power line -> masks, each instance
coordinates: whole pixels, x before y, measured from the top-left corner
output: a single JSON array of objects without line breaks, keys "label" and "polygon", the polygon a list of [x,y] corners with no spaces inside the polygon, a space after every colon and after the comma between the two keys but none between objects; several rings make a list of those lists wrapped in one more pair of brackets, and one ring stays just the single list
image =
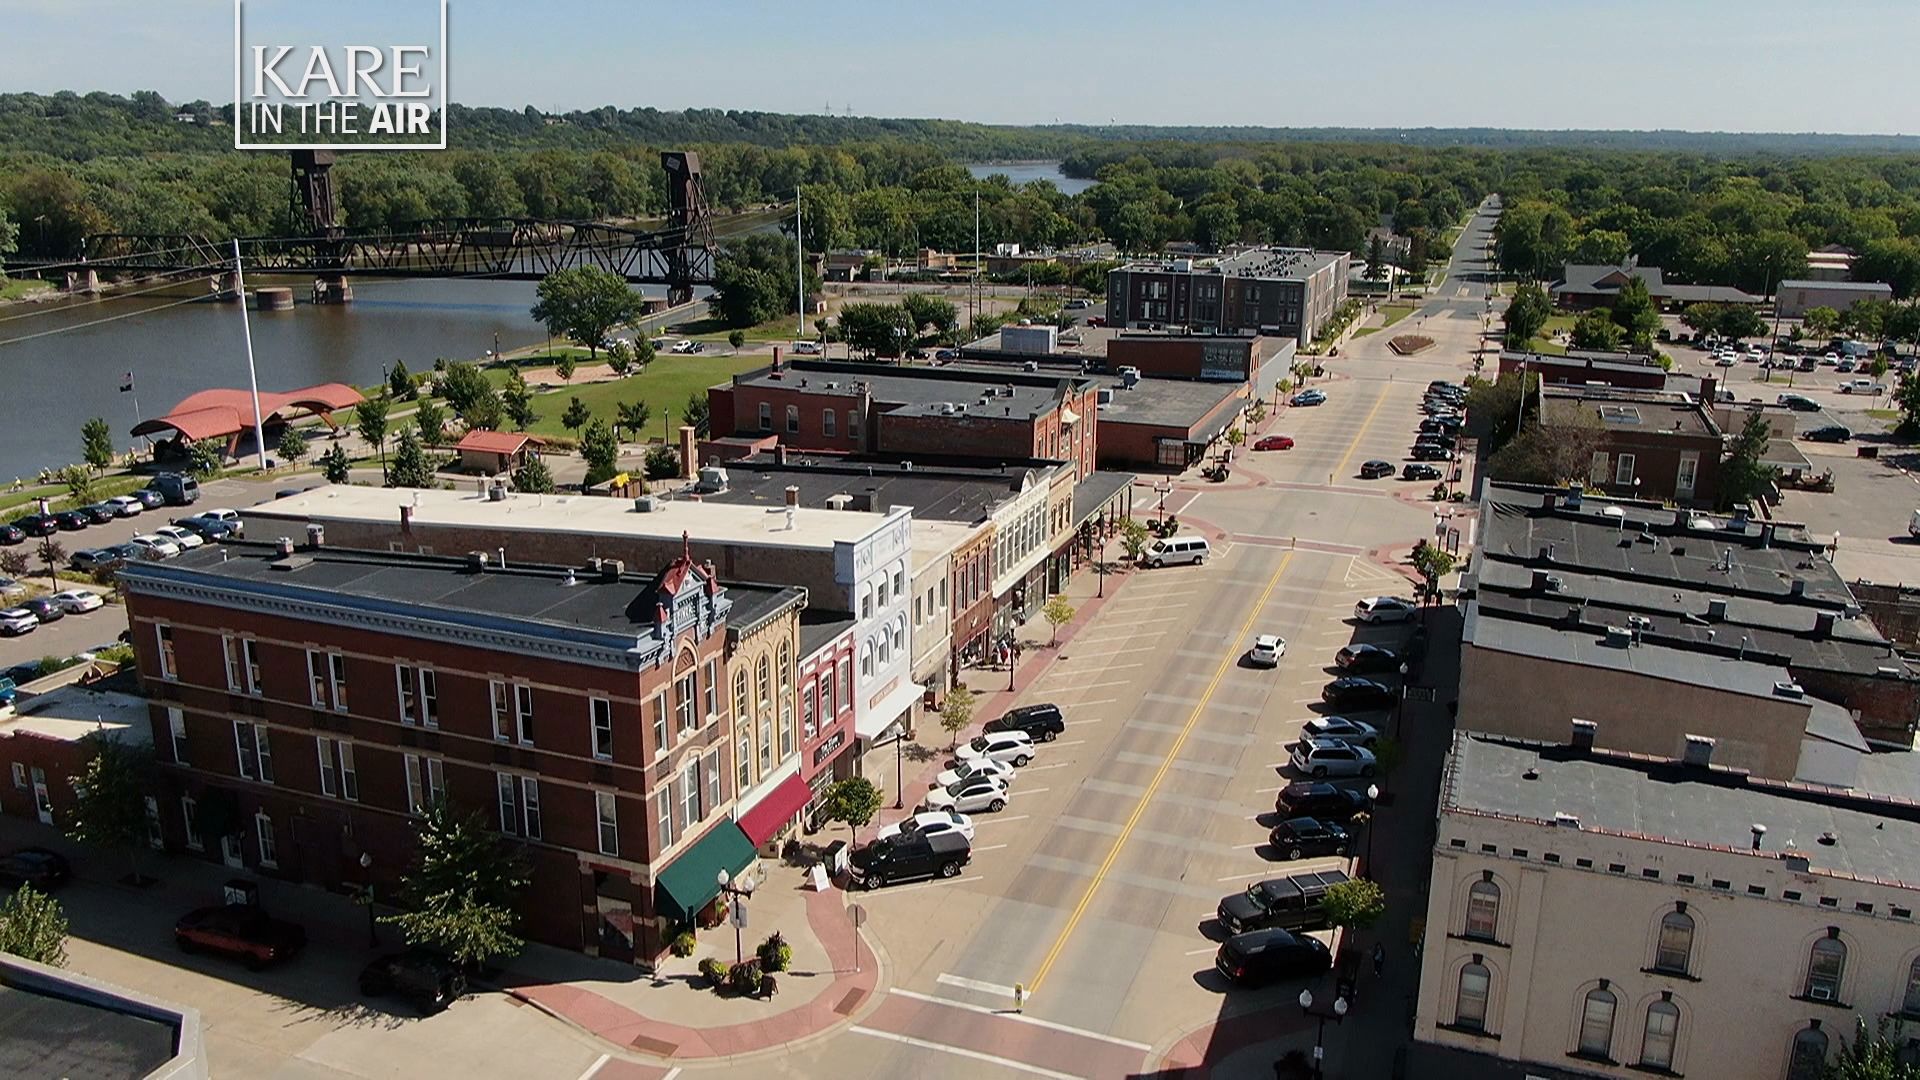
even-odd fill
[{"label": "power line", "polygon": [[195,296],[150,308],[146,308],[63,327],[9,339],[0,339],[0,347],[24,342],[70,332],[138,316],[155,313],[186,304],[202,302],[206,297]]},{"label": "power line", "polygon": [[[98,299],[128,299],[183,286],[189,278],[178,280],[170,280],[161,284],[125,293],[102,294]],[[71,310],[70,306],[39,309],[9,316],[0,316],[0,323],[41,316],[58,314]],[[181,271],[183,275],[190,271]]]}]

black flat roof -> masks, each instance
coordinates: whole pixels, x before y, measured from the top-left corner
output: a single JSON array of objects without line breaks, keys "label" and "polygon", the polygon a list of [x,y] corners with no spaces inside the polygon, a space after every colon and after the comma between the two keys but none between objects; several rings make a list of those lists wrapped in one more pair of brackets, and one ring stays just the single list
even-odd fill
[{"label": "black flat roof", "polygon": [[12,1078],[74,1078],[78,1080],[133,1080],[151,1075],[176,1057],[177,1025],[97,1003],[0,982],[0,1075]]},{"label": "black flat roof", "polygon": [[704,501],[774,507],[784,504],[786,487],[798,487],[801,507],[824,508],[830,496],[854,495],[853,508],[883,512],[894,506],[911,506],[917,519],[975,523],[986,518],[994,507],[1018,494],[1030,473],[1037,483],[1047,483],[1058,462],[1028,462],[992,467],[941,464],[929,467],[922,461],[872,460],[790,454],[785,466],[761,454],[724,463],[728,478],[728,490],[700,495]]}]

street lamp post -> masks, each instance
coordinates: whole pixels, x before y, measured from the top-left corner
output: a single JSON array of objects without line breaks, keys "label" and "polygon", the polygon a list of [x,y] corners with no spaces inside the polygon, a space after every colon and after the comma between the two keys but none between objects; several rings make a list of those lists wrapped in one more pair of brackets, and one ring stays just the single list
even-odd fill
[{"label": "street lamp post", "polygon": [[359,857],[358,862],[364,873],[369,948],[379,948],[379,943],[374,906],[374,885],[371,870],[374,860],[370,852],[363,851]]},{"label": "street lamp post", "polygon": [[1366,836],[1365,858],[1368,876],[1372,876],[1373,868],[1371,857],[1371,844],[1377,818],[1377,802],[1381,793],[1378,784],[1371,784],[1366,790],[1369,806]]},{"label": "street lamp post", "polygon": [[1315,1018],[1318,1022],[1313,1056],[1315,1080],[1323,1077],[1324,1041],[1324,1025],[1329,1019],[1337,1024],[1342,1023],[1349,1009],[1349,1004],[1344,997],[1336,997],[1332,1004],[1330,1012],[1316,1012],[1313,1007],[1314,999],[1311,989],[1303,989],[1297,999],[1304,1015]]},{"label": "street lamp post", "polygon": [[[756,883],[754,878],[748,877],[741,879],[738,885],[733,884],[733,877],[725,868],[716,872],[716,880],[722,893],[734,903],[742,904],[753,895]],[[743,963],[744,959],[741,930],[744,923],[744,907],[740,912],[730,914],[730,920],[734,925],[736,940],[736,963]]]}]

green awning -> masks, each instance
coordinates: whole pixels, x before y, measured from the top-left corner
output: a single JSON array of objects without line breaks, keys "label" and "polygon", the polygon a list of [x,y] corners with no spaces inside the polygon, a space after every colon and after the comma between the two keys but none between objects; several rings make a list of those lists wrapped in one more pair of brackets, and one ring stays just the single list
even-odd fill
[{"label": "green awning", "polygon": [[661,914],[688,922],[720,892],[716,875],[723,869],[730,875],[737,875],[756,861],[757,850],[733,820],[723,822],[685,850],[656,877],[656,910]]}]

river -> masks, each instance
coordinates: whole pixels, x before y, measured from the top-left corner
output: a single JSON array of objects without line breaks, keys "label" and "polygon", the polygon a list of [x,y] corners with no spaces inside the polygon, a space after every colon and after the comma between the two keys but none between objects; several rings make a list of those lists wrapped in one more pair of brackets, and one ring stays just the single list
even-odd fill
[{"label": "river", "polygon": [[982,178],[995,174],[1004,174],[1016,185],[1035,180],[1049,180],[1065,195],[1077,195],[1092,186],[1094,181],[1069,177],[1060,172],[1060,162],[1041,161],[1037,162],[993,163],[971,163],[966,166],[973,177]]},{"label": "river", "polygon": [[[80,426],[93,415],[106,418],[121,449],[138,442],[127,434],[137,417],[161,414],[192,392],[214,387],[246,387],[247,375],[239,307],[230,303],[201,302],[164,307],[207,287],[201,281],[149,296],[0,306],[0,481],[81,460]],[[415,372],[430,368],[435,358],[476,359],[493,347],[496,332],[503,350],[546,341],[545,330],[529,316],[536,283],[355,278],[355,301],[338,307],[300,304],[288,312],[250,312],[260,389],[287,390],[335,380],[361,386],[379,382],[383,367],[400,358]],[[303,298],[311,280],[271,282],[250,277],[247,285],[288,284]],[[119,393],[120,381],[131,370],[135,391]]]}]

